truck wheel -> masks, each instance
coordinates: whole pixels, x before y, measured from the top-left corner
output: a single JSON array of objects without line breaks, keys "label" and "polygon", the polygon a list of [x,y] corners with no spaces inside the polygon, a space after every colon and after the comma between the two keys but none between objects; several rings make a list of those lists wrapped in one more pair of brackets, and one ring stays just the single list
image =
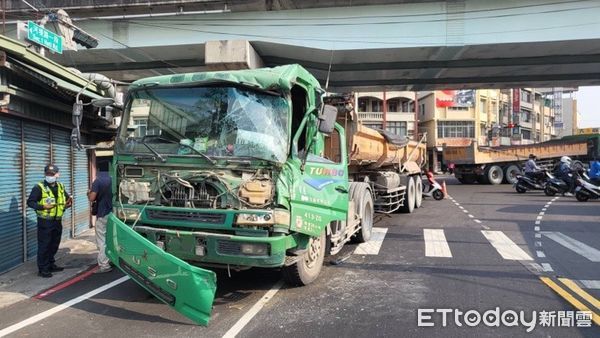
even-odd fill
[{"label": "truck wheel", "polygon": [[360,211],[360,216],[361,220],[360,225],[360,230],[356,233],[355,237],[354,242],[359,243],[363,243],[369,241],[371,237],[372,233],[374,213],[373,201],[372,196],[369,190],[365,188],[362,197],[360,201],[361,206]]},{"label": "truck wheel", "polygon": [[309,241],[307,250],[297,262],[289,266],[283,267],[283,278],[288,285],[297,286],[302,286],[310,284],[317,278],[321,271],[325,254],[326,241],[325,230],[324,229],[319,237],[312,237]]},{"label": "truck wheel", "polygon": [[415,206],[416,208],[420,208],[422,204],[423,196],[422,197],[423,191],[423,187],[422,180],[420,176],[415,176]]},{"label": "truck wheel", "polygon": [[374,214],[374,204],[371,192],[367,183],[359,182],[352,182],[350,185],[349,198],[355,202],[355,213],[361,218],[360,229],[350,240],[354,243],[360,243],[367,242],[371,237]]},{"label": "truck wheel", "polygon": [[504,172],[504,179],[505,183],[509,184],[513,184],[517,182],[517,175],[521,175],[521,169],[516,165],[512,164],[512,165],[507,166]]},{"label": "truck wheel", "polygon": [[401,206],[400,210],[405,213],[411,213],[414,211],[415,203],[415,185],[414,181],[412,177],[408,177],[406,190],[405,191],[404,201],[402,206]]},{"label": "truck wheel", "polygon": [[504,175],[503,171],[501,167],[497,165],[493,165],[486,169],[485,174],[485,178],[487,182],[494,185],[501,184],[503,180],[504,176]]}]

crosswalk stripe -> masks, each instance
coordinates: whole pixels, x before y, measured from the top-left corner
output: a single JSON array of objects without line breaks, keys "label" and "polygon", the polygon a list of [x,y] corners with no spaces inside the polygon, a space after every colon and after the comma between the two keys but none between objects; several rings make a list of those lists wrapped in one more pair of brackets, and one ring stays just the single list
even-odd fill
[{"label": "crosswalk stripe", "polygon": [[582,280],[578,281],[585,287],[583,288],[594,289],[600,289],[600,280]]},{"label": "crosswalk stripe", "polygon": [[481,230],[483,234],[490,243],[498,252],[504,259],[511,260],[533,260],[530,256],[517,245],[508,237],[501,231],[491,231]]},{"label": "crosswalk stripe", "polygon": [[425,255],[429,257],[452,257],[452,255],[445,236],[443,229],[423,229],[423,233],[425,241]]},{"label": "crosswalk stripe", "polygon": [[543,235],[562,245],[563,246],[593,262],[600,262],[600,250],[598,250],[559,232],[542,232]]},{"label": "crosswalk stripe", "polygon": [[379,252],[388,229],[379,227],[373,227],[372,232],[371,239],[367,242],[359,244],[355,249],[354,254],[361,255],[377,255]]}]

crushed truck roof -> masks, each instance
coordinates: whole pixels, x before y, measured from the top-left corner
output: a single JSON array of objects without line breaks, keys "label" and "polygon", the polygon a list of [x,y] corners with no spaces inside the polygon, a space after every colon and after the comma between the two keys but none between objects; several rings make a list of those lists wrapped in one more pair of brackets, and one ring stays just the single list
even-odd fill
[{"label": "crushed truck roof", "polygon": [[202,72],[187,73],[159,76],[140,79],[131,84],[131,89],[149,85],[175,85],[190,84],[218,80],[240,83],[256,87],[264,90],[277,89],[290,90],[294,84],[301,82],[319,89],[320,85],[316,78],[300,65],[295,64],[270,68],[266,68],[226,71]]}]

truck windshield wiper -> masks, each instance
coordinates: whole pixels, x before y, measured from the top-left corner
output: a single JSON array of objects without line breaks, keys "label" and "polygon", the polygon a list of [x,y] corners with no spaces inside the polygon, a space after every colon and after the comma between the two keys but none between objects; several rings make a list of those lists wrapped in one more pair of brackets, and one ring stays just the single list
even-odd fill
[{"label": "truck windshield wiper", "polygon": [[183,146],[192,150],[197,154],[200,155],[213,164],[213,165],[217,163],[216,160],[213,159],[207,155],[196,149],[192,146],[187,144],[183,144],[179,143],[181,147],[182,146]]},{"label": "truck windshield wiper", "polygon": [[164,157],[157,151],[148,144],[145,141],[143,137],[139,142],[142,144],[156,156],[160,159],[163,163],[167,161],[165,157]]}]

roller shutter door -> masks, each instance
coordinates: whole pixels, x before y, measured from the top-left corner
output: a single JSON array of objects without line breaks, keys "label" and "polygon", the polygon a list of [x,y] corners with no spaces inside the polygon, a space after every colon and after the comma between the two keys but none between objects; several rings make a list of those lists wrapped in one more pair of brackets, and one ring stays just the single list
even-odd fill
[{"label": "roller shutter door", "polygon": [[[73,150],[73,166],[74,188],[72,193],[74,196],[74,204],[73,206],[75,230],[74,236],[78,235],[89,228],[90,222],[90,212],[89,203],[87,199],[87,192],[90,186],[89,177],[89,165],[87,151],[83,150]],[[86,138],[82,136],[82,143],[86,144]]]},{"label": "roller shutter door", "polygon": [[[52,145],[52,161],[59,169],[60,174],[59,181],[64,185],[67,192],[72,195],[72,172],[71,168],[72,164],[71,157],[72,151],[70,142],[70,133],[66,131],[57,129],[51,129]],[[62,235],[63,239],[67,238],[71,235],[72,213],[72,208],[65,210],[62,221],[63,227],[63,233]]]},{"label": "roller shutter door", "polygon": [[[44,168],[50,161],[50,138],[49,127],[41,124],[27,122],[23,122],[24,124],[23,130],[24,134],[25,152],[25,185],[27,197],[29,195],[34,185],[40,182],[44,179]],[[37,216],[34,210],[30,208],[26,208],[27,250],[27,255],[28,259],[36,257],[37,251]]]},{"label": "roller shutter door", "polygon": [[2,151],[0,162],[0,273],[8,270],[20,264],[24,261],[24,239],[23,218],[22,214],[23,208],[23,188],[21,178],[22,159],[21,142],[21,122],[18,120],[0,116],[0,148]]}]

